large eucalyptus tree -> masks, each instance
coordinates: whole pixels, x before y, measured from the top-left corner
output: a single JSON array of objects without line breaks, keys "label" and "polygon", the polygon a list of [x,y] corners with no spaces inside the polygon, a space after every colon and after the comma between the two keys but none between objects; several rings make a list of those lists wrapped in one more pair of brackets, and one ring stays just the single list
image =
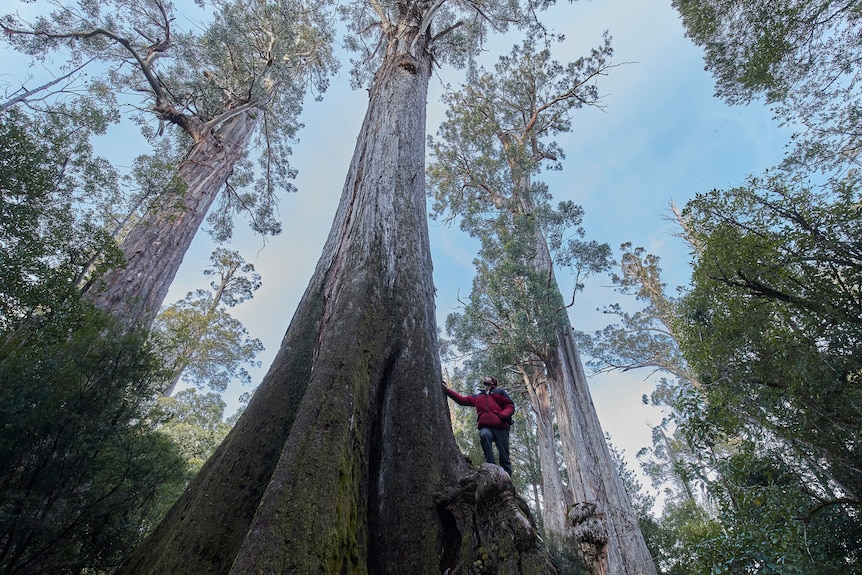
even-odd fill
[{"label": "large eucalyptus tree", "polygon": [[43,60],[54,53],[67,54],[73,66],[85,58],[94,58],[104,65],[104,75],[92,87],[114,94],[143,94],[143,102],[131,101],[149,112],[136,116],[145,123],[155,117],[159,127],[144,130],[151,136],[163,134],[168,124],[176,128],[172,135],[179,139],[176,171],[157,195],[145,199],[142,211],[120,243],[126,262],[85,288],[97,305],[120,316],[130,328],[147,327],[159,309],[192,240],[220,192],[252,146],[260,150],[260,177],[250,193],[230,186],[225,190],[219,210],[212,215],[218,234],[229,237],[232,211],[249,210],[256,232],[278,234],[279,224],[272,215],[277,188],[292,189],[289,180],[294,172],[287,162],[307,82],[325,87],[325,75],[334,63],[330,59],[330,28],[320,7],[293,0],[214,1],[215,13],[201,33],[175,30],[175,9],[169,0],[121,0],[61,4],[51,13],[28,22],[17,16],[4,16],[1,24],[7,40],[16,48]]},{"label": "large eucalyptus tree", "polygon": [[[493,73],[480,70],[463,86],[447,95],[449,109],[438,140],[432,146],[436,161],[430,170],[436,211],[461,218],[462,229],[482,240],[481,264],[466,322],[490,324],[479,339],[487,350],[505,342],[525,382],[535,411],[545,489],[544,525],[556,538],[573,540],[593,574],[626,574],[655,573],[655,568],[640,532],[638,522],[610,454],[594,409],[563,297],[556,280],[552,251],[558,251],[558,259],[596,272],[610,252],[607,247],[577,240],[564,244],[561,231],[580,224],[581,210],[565,201],[557,211],[550,208],[548,188],[532,179],[546,162],[558,170],[564,153],[550,138],[571,130],[571,112],[580,106],[600,104],[596,80],[608,70],[612,53],[609,39],[585,58],[564,66],[552,60],[549,48],[538,49],[533,41],[526,41],[500,60]],[[569,474],[565,486],[557,469],[554,424],[559,433],[563,461]]]},{"label": "large eucalyptus tree", "polygon": [[360,53],[354,79],[369,84],[369,102],[331,231],[315,271],[270,368],[236,426],[148,540],[135,551],[122,573],[393,573],[553,573],[553,568],[539,547],[533,523],[519,505],[507,475],[494,465],[471,470],[460,454],[450,429],[437,347],[432,276],[425,203],[424,159],[427,88],[434,62],[463,63],[490,29],[503,30],[509,23],[529,20],[517,2],[402,1],[352,3],[341,5]]}]

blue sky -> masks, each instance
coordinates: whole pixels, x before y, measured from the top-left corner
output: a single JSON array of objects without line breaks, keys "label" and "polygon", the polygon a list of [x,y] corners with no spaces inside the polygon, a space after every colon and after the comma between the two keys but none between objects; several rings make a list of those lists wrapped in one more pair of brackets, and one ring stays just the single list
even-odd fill
[{"label": "blue sky", "polygon": [[[764,107],[731,108],[714,98],[712,79],[703,69],[702,52],[689,42],[669,1],[596,0],[560,4],[551,19],[568,38],[554,56],[564,62],[575,59],[600,43],[604,29],[612,34],[616,62],[625,62],[601,81],[605,110],[585,109],[575,114],[572,133],[559,139],[567,155],[562,172],[544,174],[556,201],[569,199],[584,206],[587,238],[609,243],[617,255],[619,244],[629,241],[660,256],[670,288],[687,283],[689,254],[667,219],[670,202],[682,205],[697,192],[740,184],[746,176],[777,163],[790,133],[778,127]],[[295,150],[294,163],[299,170],[298,193],[280,203],[285,232],[256,254],[257,238],[244,243],[244,254],[263,276],[263,288],[235,314],[266,346],[259,381],[277,347],[310,276],[330,227],[367,102],[366,91],[350,91],[346,69],[333,82],[322,102],[308,102],[303,119],[305,126]],[[644,372],[591,376],[590,387],[601,424],[634,465],[634,453],[651,442],[649,424],[658,424],[662,414],[641,404],[641,395],[650,393],[655,383]],[[457,295],[470,293],[476,245],[459,230],[430,221],[439,325],[457,306]],[[569,313],[575,328],[587,331],[602,329],[609,319],[595,309],[620,300],[606,275],[592,279]],[[439,100],[443,83],[457,84],[458,72],[444,68],[433,75],[429,97],[428,132],[433,134],[443,115]],[[202,267],[208,252],[202,248],[198,255],[190,255],[184,269],[193,282]],[[495,48],[507,53],[518,37],[493,42]],[[491,68],[500,52],[488,55],[486,67]],[[177,300],[187,288],[178,286],[172,296]]]},{"label": "blue sky", "polygon": [[[558,139],[566,153],[563,171],[544,175],[556,200],[571,200],[585,207],[587,239],[609,243],[617,255],[620,243],[630,242],[660,256],[670,287],[687,283],[689,255],[667,218],[670,201],[682,205],[697,192],[732,186],[778,162],[790,132],[777,126],[768,110],[759,105],[732,108],[713,98],[713,81],[703,69],[702,53],[687,40],[669,0],[585,0],[561,3],[547,17],[555,31],[568,36],[554,57],[564,63],[585,54],[599,44],[605,29],[613,36],[614,61],[621,64],[600,81],[604,110],[586,109],[575,113],[572,133]],[[283,199],[279,207],[284,233],[264,244],[239,225],[234,245],[262,276],[263,286],[252,299],[233,312],[266,347],[259,370],[252,371],[254,385],[261,380],[282,338],[318,258],[332,221],[367,102],[367,92],[349,90],[347,60],[321,102],[307,102],[303,119],[305,126],[294,149],[293,165],[299,169],[298,192]],[[662,414],[641,404],[641,395],[651,393],[654,384],[646,372],[592,376],[589,384],[601,424],[634,465],[634,453],[651,442],[649,424],[658,424]],[[439,324],[457,307],[457,294],[470,292],[475,245],[457,229],[431,222],[430,227]],[[575,329],[600,330],[609,319],[595,309],[620,300],[605,275],[592,279],[569,312]],[[212,248],[204,234],[198,234],[167,301],[180,300],[187,291],[207,285],[202,275]],[[134,158],[135,127],[115,128],[100,146],[123,164]],[[428,131],[434,133],[443,113],[438,99],[444,83],[457,84],[459,73],[445,68],[434,72],[429,96]],[[494,39],[485,63],[488,69],[521,38],[516,36]],[[16,77],[21,61],[4,53],[0,81]],[[239,393],[250,390],[237,384],[225,395],[231,410]],[[0,12],[6,13],[20,6],[16,1],[0,0]],[[559,274],[565,290],[566,274]]]}]

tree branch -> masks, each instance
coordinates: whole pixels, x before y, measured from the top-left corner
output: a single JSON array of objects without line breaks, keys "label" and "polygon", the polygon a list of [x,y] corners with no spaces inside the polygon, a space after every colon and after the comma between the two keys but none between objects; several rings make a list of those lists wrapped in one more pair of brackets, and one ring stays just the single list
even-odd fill
[{"label": "tree branch", "polygon": [[67,73],[36,88],[28,90],[24,90],[24,92],[0,104],[0,110],[5,110],[19,103],[26,101],[33,95],[39,92],[44,91],[66,80],[92,62],[96,58],[92,58],[88,61]]},{"label": "tree branch", "polygon": [[433,17],[442,6],[446,0],[435,0],[434,4],[426,10],[420,23],[418,29],[418,34],[415,35],[411,43],[409,51],[411,55],[415,56],[416,46],[421,35],[424,35]]}]

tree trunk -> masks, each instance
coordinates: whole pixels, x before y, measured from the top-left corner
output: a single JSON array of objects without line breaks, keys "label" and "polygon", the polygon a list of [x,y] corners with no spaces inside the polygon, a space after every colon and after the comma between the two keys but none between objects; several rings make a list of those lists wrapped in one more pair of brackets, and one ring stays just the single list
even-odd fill
[{"label": "tree trunk", "polygon": [[544,369],[530,370],[524,369],[523,373],[532,408],[536,418],[536,436],[542,479],[542,496],[541,504],[543,525],[546,533],[562,541],[567,534],[567,512],[572,503],[570,493],[564,488],[556,454],[553,411],[547,385],[544,379]]},{"label": "tree trunk", "polygon": [[212,130],[208,130],[199,136],[179,168],[177,176],[178,185],[158,199],[156,208],[148,212],[132,229],[121,245],[125,260],[124,266],[109,271],[94,284],[85,289],[97,306],[112,313],[119,318],[132,330],[149,327],[162,305],[186,252],[211,206],[241,156],[260,118],[260,112],[250,109],[239,113],[229,118]]},{"label": "tree trunk", "polygon": [[507,475],[493,465],[470,471],[456,445],[449,424],[437,349],[433,286],[425,207],[424,176],[425,109],[431,60],[421,40],[415,54],[391,50],[377,74],[333,226],[314,274],[270,369],[240,420],[154,533],[136,550],[121,574],[375,573],[380,574],[501,573],[553,573],[553,568],[537,545],[534,526],[516,498]]},{"label": "tree trunk", "polygon": [[564,463],[568,471],[569,484],[575,504],[570,508],[568,516],[570,535],[578,545],[592,575],[656,575],[655,565],[644,541],[636,515],[611,457],[594,407],[580,356],[574,341],[571,324],[563,311],[556,326],[558,344],[554,354],[548,358],[548,381],[554,401]]},{"label": "tree trunk", "polygon": [[656,569],[641,532],[636,515],[611,457],[593,405],[582,363],[573,339],[571,327],[567,321],[557,331],[559,345],[552,364],[554,377],[550,381],[558,415],[558,424],[563,444],[563,454],[575,503],[569,512],[571,535],[580,547],[593,575],[656,575]]},{"label": "tree trunk", "polygon": [[[574,504],[568,509],[567,534],[577,545],[592,575],[657,575],[655,565],[644,541],[636,515],[612,459],[594,407],[580,356],[574,341],[571,324],[563,304],[562,293],[556,288],[560,309],[555,322],[557,345],[544,360],[548,385],[560,435],[563,460],[568,472],[569,487]],[[533,239],[535,251],[531,267],[546,274],[549,285],[557,286],[552,260],[547,241],[541,229],[537,227]],[[532,213],[533,207],[528,194],[519,194],[518,208],[527,214]],[[528,180],[524,179],[518,189],[529,189]]]}]

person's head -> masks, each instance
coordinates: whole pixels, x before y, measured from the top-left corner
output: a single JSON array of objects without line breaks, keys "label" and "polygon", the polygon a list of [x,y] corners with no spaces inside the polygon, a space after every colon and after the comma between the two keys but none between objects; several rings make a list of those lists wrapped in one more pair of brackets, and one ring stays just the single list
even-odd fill
[{"label": "person's head", "polygon": [[486,389],[492,389],[498,386],[498,381],[495,377],[491,376],[485,376],[483,379],[483,384]]}]

